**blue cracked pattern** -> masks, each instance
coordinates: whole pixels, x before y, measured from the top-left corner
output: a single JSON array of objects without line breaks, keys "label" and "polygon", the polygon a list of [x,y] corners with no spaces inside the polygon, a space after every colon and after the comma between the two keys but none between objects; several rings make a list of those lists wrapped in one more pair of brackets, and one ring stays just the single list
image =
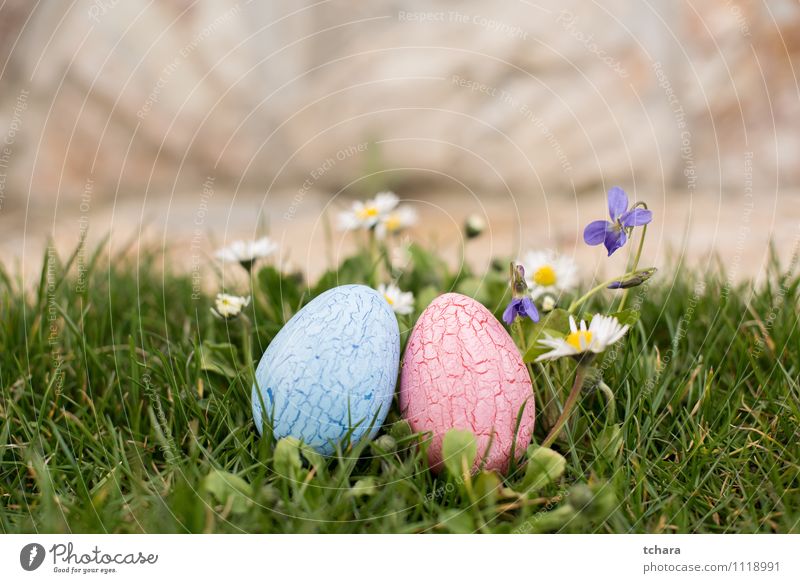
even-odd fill
[{"label": "blue cracked pattern", "polygon": [[[256,426],[261,433],[262,419],[273,420],[273,433],[276,438],[291,436],[301,440],[327,456],[335,451],[335,447],[353,426],[352,442],[362,439],[372,425],[370,437],[374,436],[388,413],[397,380],[400,347],[399,328],[395,317],[388,304],[377,291],[362,285],[345,285],[326,291],[303,308],[284,326],[265,351],[256,370],[256,380],[252,392],[252,408]],[[257,388],[260,388],[267,415],[263,416]]]}]

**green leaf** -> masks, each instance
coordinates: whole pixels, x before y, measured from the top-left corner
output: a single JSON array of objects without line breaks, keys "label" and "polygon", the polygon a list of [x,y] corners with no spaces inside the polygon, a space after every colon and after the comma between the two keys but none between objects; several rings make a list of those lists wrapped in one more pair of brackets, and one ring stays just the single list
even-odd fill
[{"label": "green leaf", "polygon": [[569,322],[569,312],[563,309],[557,308],[541,318],[539,322],[527,324],[527,319],[523,324],[526,328],[525,334],[529,348],[522,359],[526,362],[532,362],[539,356],[550,350],[550,348],[540,345],[538,341],[547,335],[557,337],[565,335],[570,331]]},{"label": "green leaf", "polygon": [[432,253],[420,246],[412,243],[407,250],[411,256],[414,267],[413,271],[407,274],[410,289],[418,289],[427,286],[433,286],[441,289],[447,270],[447,266],[443,259],[436,254]]},{"label": "green leaf", "polygon": [[548,448],[531,445],[527,451],[527,455],[528,461],[525,468],[525,473],[520,488],[529,493],[534,493],[559,479],[565,470],[566,464],[565,458],[558,453]]},{"label": "green leaf", "polygon": [[596,447],[599,456],[610,462],[618,455],[623,445],[622,434],[622,428],[621,424],[615,424],[604,428],[601,432],[596,441]]},{"label": "green leaf", "polygon": [[203,341],[199,348],[200,362],[200,366],[201,370],[215,373],[230,379],[236,376],[237,365],[235,361],[235,357],[237,350],[233,344],[227,343],[215,343],[207,341]]},{"label": "green leaf", "polygon": [[456,290],[457,292],[472,298],[483,305],[490,303],[490,296],[486,287],[484,279],[473,277],[469,277],[460,281]]},{"label": "green leaf", "polygon": [[488,272],[481,277],[467,277],[458,282],[455,290],[474,299],[485,306],[499,309],[500,313],[504,310],[507,303],[503,301],[504,296],[509,292],[509,288],[507,276],[492,272]]},{"label": "green leaf", "polygon": [[495,504],[502,484],[500,477],[494,471],[481,471],[473,481],[473,491],[479,505],[483,507],[490,507]]},{"label": "green leaf", "polygon": [[369,281],[373,270],[373,262],[368,253],[363,252],[346,259],[336,270],[329,270],[322,276],[312,290],[312,296],[315,297],[328,290],[340,285],[359,283],[363,283]]},{"label": "green leaf", "polygon": [[339,281],[338,273],[334,270],[328,270],[319,279],[311,291],[311,297],[315,297],[334,287],[336,287]]},{"label": "green leaf", "polygon": [[405,420],[401,419],[391,425],[390,431],[390,435],[397,441],[401,441],[410,437],[413,433],[409,423]]},{"label": "green leaf", "polygon": [[455,478],[461,477],[465,474],[469,474],[477,453],[477,442],[473,434],[467,430],[451,429],[445,435],[443,439],[442,450],[443,462],[449,474]]},{"label": "green leaf", "polygon": [[287,479],[292,480],[296,474],[302,467],[302,462],[300,456],[300,452],[302,448],[301,442],[295,438],[291,437],[286,437],[279,440],[276,445],[273,455],[273,467],[276,473],[280,476]]},{"label": "green leaf", "polygon": [[443,512],[440,517],[440,525],[444,527],[450,532],[456,534],[472,534],[476,530],[473,518],[468,510],[458,509],[451,509]]},{"label": "green leaf", "polygon": [[306,459],[310,465],[318,470],[324,468],[325,464],[325,458],[310,446],[304,443],[298,445],[301,456]]},{"label": "green leaf", "polygon": [[430,303],[440,295],[440,293],[436,287],[432,286],[427,286],[420,291],[416,299],[416,310],[421,313]]},{"label": "green leaf", "polygon": [[524,529],[518,532],[528,534],[533,534],[555,532],[564,529],[581,532],[584,521],[581,519],[581,515],[569,504],[564,504],[555,509],[547,512],[541,512],[536,514],[528,521],[524,525]]},{"label": "green leaf", "polygon": [[567,495],[567,501],[576,511],[590,519],[595,521],[604,519],[612,513],[617,505],[617,499],[611,487],[605,482],[597,482],[591,485],[583,484],[576,484],[571,487]]},{"label": "green leaf", "polygon": [[623,325],[628,325],[632,327],[638,322],[640,315],[639,310],[631,308],[614,313],[610,315],[614,317]]},{"label": "green leaf", "polygon": [[290,277],[286,277],[274,267],[268,266],[262,268],[258,271],[257,278],[259,288],[263,293],[262,297],[271,304],[276,314],[280,315],[284,314],[284,305],[288,306],[291,311],[297,310],[301,301],[301,293],[296,279]]},{"label": "green leaf", "polygon": [[214,470],[203,479],[203,489],[214,497],[217,502],[225,506],[230,505],[232,513],[242,513],[249,509],[252,497],[252,490],[250,485],[243,479],[231,473],[219,470]]}]

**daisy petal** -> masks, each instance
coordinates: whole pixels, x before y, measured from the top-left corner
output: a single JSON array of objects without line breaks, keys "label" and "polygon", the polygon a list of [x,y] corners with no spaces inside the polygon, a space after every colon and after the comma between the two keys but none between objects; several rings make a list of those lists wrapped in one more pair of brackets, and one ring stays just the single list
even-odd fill
[{"label": "daisy petal", "polygon": [[608,207],[610,216],[613,222],[628,209],[628,199],[626,193],[620,187],[612,187],[608,192]]},{"label": "daisy petal", "polygon": [[607,221],[602,220],[598,220],[590,223],[584,230],[584,240],[587,245],[598,245],[604,242],[606,235],[606,231],[612,227],[612,224]]}]

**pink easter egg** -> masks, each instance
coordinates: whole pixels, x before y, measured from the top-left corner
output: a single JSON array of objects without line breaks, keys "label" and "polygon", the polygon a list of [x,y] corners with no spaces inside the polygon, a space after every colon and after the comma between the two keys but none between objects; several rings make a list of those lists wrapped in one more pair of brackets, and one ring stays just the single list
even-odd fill
[{"label": "pink easter egg", "polygon": [[[409,338],[402,367],[399,398],[401,410],[415,432],[432,432],[432,442],[429,449],[429,462],[435,471],[442,466],[442,440],[447,431],[454,428],[470,430],[477,438],[478,455],[473,465],[473,471],[481,466],[503,472],[508,469],[518,415],[524,403],[515,449],[516,456],[521,456],[529,444],[534,429],[535,407],[531,381],[518,349],[500,322],[482,305],[469,297],[455,293],[448,293],[435,299],[421,315]],[[491,441],[491,448],[483,458]]]}]

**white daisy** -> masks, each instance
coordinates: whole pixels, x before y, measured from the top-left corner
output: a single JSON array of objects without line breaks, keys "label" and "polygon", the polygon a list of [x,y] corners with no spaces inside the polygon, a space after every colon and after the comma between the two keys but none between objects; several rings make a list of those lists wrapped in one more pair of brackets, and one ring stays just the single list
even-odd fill
[{"label": "white daisy", "polygon": [[245,269],[250,270],[253,264],[257,259],[264,258],[272,254],[278,249],[278,245],[267,237],[265,237],[252,241],[235,241],[228,246],[217,251],[215,255],[218,259],[228,262],[239,262]]},{"label": "white daisy", "polygon": [[380,284],[377,291],[382,295],[395,313],[402,315],[407,315],[412,313],[414,308],[414,296],[412,292],[402,292],[399,287],[394,284]]},{"label": "white daisy", "polygon": [[212,313],[226,320],[236,318],[250,302],[250,297],[237,296],[223,293],[219,293],[216,297],[215,304],[215,308],[212,308]]},{"label": "white daisy", "polygon": [[551,250],[528,252],[522,262],[527,276],[527,282],[534,300],[547,293],[551,294],[556,298],[563,293],[572,292],[578,283],[578,268],[575,262],[570,257],[558,254]]},{"label": "white daisy", "polygon": [[383,239],[388,234],[390,235],[397,234],[417,223],[417,214],[415,210],[408,206],[401,206],[384,215],[379,221],[376,227],[376,235],[379,239]]},{"label": "white daisy", "polygon": [[551,351],[539,356],[535,361],[552,360],[567,356],[574,356],[589,352],[597,354],[601,353],[609,346],[620,340],[629,329],[628,325],[622,325],[615,317],[596,314],[587,329],[586,321],[581,320],[580,326],[576,325],[575,319],[570,315],[570,332],[565,338],[555,337],[546,334],[544,339],[539,340],[539,344],[551,348]]},{"label": "white daisy", "polygon": [[343,230],[370,229],[374,227],[398,205],[398,198],[393,192],[379,192],[374,199],[354,202],[350,210],[339,213],[339,228]]}]

